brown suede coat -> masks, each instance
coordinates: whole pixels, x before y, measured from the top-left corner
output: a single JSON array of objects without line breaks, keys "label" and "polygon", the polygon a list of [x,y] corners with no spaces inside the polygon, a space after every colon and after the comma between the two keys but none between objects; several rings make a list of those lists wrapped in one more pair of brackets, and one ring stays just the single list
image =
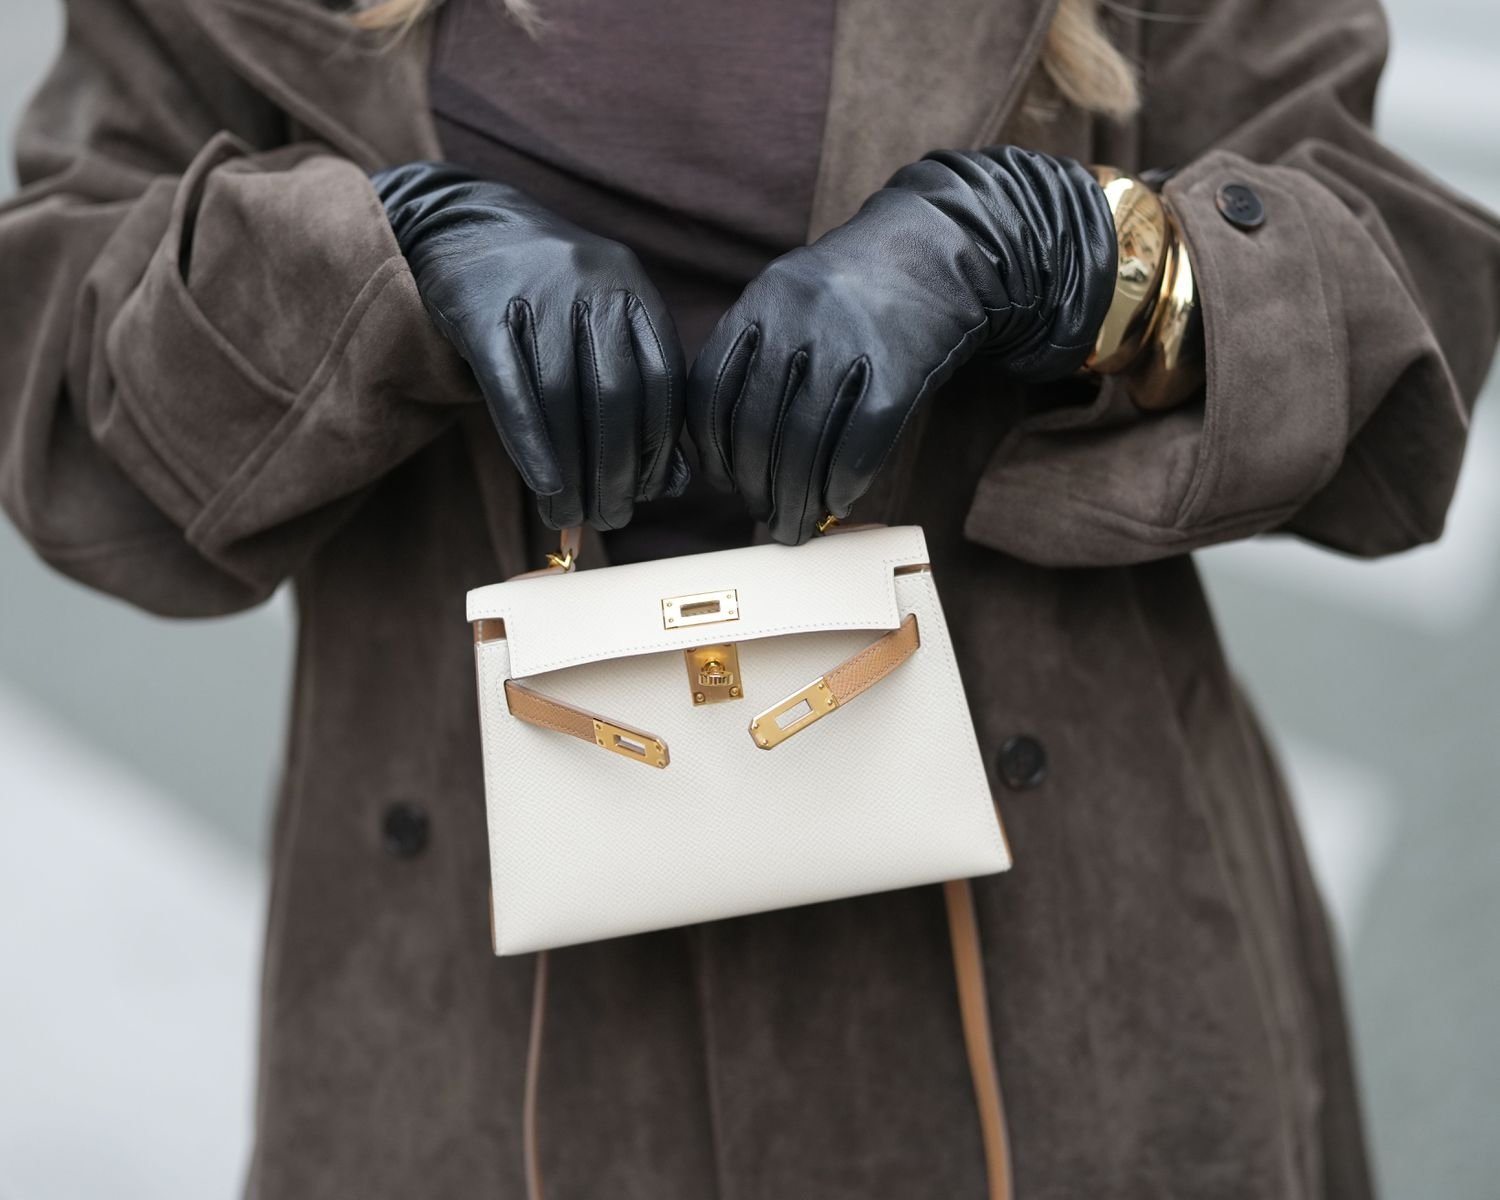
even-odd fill
[{"label": "brown suede coat", "polygon": [[[1015,140],[1125,167],[1180,166],[1168,189],[1187,230],[1207,311],[1207,401],[1162,418],[1133,416],[1115,393],[1068,385],[1025,397],[972,369],[936,400],[859,517],[923,523],[1018,866],[976,886],[1021,1198],[1364,1198],[1370,1193],[1328,935],[1274,768],[1226,667],[1188,550],[1278,527],[1358,555],[1394,552],[1438,536],[1500,322],[1500,226],[1380,146],[1368,126],[1385,31],[1372,0],[1144,0],[1152,19],[1120,20],[1114,32],[1142,67],[1146,107],[1127,125],[1015,115],[1052,8],[1045,0],[843,0],[813,231],[841,220],[894,168],[932,148]],[[434,155],[422,32],[386,53],[310,0],[70,0],[67,46],[20,131],[22,193],[0,213],[0,493],[13,521],[57,569],[155,612],[201,617],[253,605],[290,577],[302,614],[294,715],[274,848],[257,1143],[249,1192],[263,1200],[456,1200],[523,1196],[520,1103],[533,962],[490,957],[483,805],[464,590],[536,565],[542,539],[462,365],[428,324],[364,169]],[[542,1160],[551,1200],[978,1200],[983,1168],[937,889],[922,889],[557,952],[540,1101]],[[383,849],[383,821],[393,803],[421,805],[432,823],[425,851],[402,858]],[[1051,764],[1042,782],[1011,790],[1000,749],[1017,733],[1038,739]],[[1248,233],[1219,215],[1214,195],[1228,181],[1255,189],[1267,221]]]}]

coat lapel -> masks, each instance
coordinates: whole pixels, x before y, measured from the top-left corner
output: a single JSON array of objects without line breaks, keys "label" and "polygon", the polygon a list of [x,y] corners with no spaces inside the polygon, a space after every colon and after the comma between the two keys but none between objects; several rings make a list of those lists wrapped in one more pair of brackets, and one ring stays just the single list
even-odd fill
[{"label": "coat lapel", "polygon": [[[1028,79],[1058,0],[839,0],[827,117],[809,230],[811,238],[845,219],[900,166],[937,147],[978,146],[996,134]],[[227,58],[307,132],[367,167],[440,156],[427,98],[429,21],[398,41],[356,31],[345,17],[305,0],[211,0],[196,7],[203,24]]]},{"label": "coat lapel", "polygon": [[430,22],[423,22],[401,39],[358,31],[345,16],[306,0],[210,0],[195,7],[206,31],[237,70],[294,120],[297,136],[317,138],[368,169],[393,163],[441,157],[426,95]]},{"label": "coat lapel", "polygon": [[843,221],[900,166],[936,148],[976,148],[997,133],[1030,74],[1058,0],[838,0],[829,102],[822,153],[810,222],[810,239]]}]

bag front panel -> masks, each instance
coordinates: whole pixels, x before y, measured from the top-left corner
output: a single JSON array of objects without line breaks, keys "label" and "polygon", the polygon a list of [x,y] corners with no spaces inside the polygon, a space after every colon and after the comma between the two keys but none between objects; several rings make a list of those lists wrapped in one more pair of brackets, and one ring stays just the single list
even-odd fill
[{"label": "bag front panel", "polygon": [[480,702],[485,748],[497,952],[514,953],[1004,870],[1009,863],[932,577],[924,571],[893,578],[899,612],[917,614],[920,648],[889,676],[774,748],[760,749],[749,734],[750,719],[870,645],[880,630],[835,630],[756,639],[737,644],[743,699],[696,705],[683,654],[677,650],[594,662],[526,678],[526,687],[666,742],[671,764],[658,770],[511,716],[503,689],[511,667],[506,639],[478,645]]}]

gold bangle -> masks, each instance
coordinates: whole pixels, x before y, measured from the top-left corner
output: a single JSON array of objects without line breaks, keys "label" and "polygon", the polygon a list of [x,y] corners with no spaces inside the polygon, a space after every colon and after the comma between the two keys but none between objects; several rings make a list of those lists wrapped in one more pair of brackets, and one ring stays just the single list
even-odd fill
[{"label": "gold bangle", "polygon": [[1097,166],[1092,168],[1104,191],[1114,221],[1118,252],[1114,295],[1085,368],[1101,375],[1124,371],[1137,359],[1150,335],[1158,301],[1165,282],[1173,230],[1161,198],[1147,185],[1110,167]]},{"label": "gold bangle", "polygon": [[1118,250],[1115,292],[1085,370],[1097,374],[1124,374],[1127,393],[1139,409],[1155,411],[1171,408],[1192,397],[1204,381],[1204,353],[1201,316],[1190,255],[1177,220],[1164,200],[1145,183],[1105,165],[1091,168],[1104,191],[1114,221]]},{"label": "gold bangle", "polygon": [[1137,407],[1151,412],[1176,407],[1193,396],[1205,382],[1204,345],[1200,305],[1189,251],[1174,217],[1168,214],[1172,237],[1169,260],[1144,354],[1129,369],[1125,389]]}]

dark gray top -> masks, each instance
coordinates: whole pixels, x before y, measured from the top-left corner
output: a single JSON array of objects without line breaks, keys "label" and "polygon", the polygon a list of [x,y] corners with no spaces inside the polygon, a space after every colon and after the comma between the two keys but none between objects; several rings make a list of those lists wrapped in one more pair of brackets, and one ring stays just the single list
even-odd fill
[{"label": "dark gray top", "polygon": [[[439,15],[431,77],[431,99],[446,158],[494,179],[512,183],[585,228],[628,244],[641,257],[674,314],[689,358],[745,284],[774,257],[804,241],[813,198],[829,87],[835,0],[764,0],[753,5],[717,0],[542,0],[543,30],[531,37],[506,15],[498,0],[448,0]],[[610,537],[611,558],[617,561],[704,549],[747,540],[750,525],[736,505],[695,486],[684,498],[641,507],[633,526]]]}]

